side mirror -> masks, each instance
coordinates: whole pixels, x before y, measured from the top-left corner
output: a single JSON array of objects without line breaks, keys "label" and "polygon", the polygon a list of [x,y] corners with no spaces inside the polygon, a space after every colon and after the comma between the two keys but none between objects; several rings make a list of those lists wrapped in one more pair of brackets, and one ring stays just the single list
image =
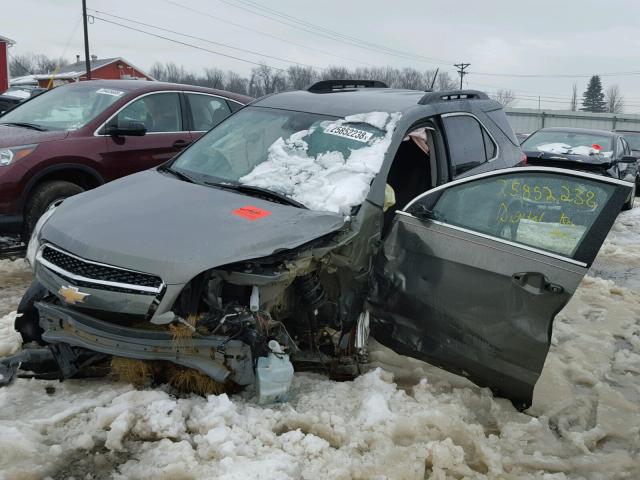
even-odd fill
[{"label": "side mirror", "polygon": [[638,162],[638,158],[637,158],[633,156],[625,156],[618,160],[618,163],[623,164],[635,164]]},{"label": "side mirror", "polygon": [[417,204],[412,206],[408,212],[414,216],[422,220],[434,220],[435,218],[434,212],[421,204]]},{"label": "side mirror", "polygon": [[132,121],[128,121],[124,122],[120,122],[116,125],[114,124],[105,126],[105,134],[113,136],[144,136],[146,133],[146,126],[142,122]]}]

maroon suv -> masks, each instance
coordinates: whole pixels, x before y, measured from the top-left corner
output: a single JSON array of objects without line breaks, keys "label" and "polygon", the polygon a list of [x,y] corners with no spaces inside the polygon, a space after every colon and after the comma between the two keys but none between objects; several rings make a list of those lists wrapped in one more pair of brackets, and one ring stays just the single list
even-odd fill
[{"label": "maroon suv", "polygon": [[252,100],[246,96],[207,88],[167,83],[117,80],[97,80],[71,84],[53,89],[22,104],[0,117],[0,233],[28,233],[42,213],[54,202],[126,175],[156,166],[169,159],[204,133]]}]

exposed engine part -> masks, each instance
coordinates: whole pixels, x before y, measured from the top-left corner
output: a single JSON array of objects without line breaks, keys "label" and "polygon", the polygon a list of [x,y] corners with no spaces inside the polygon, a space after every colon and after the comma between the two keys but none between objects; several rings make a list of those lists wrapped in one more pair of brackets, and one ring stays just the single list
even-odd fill
[{"label": "exposed engine part", "polygon": [[327,298],[325,290],[318,277],[315,273],[311,273],[296,279],[295,283],[297,287],[305,308],[312,310],[317,310],[326,302]]},{"label": "exposed engine part", "polygon": [[255,313],[255,312],[259,311],[260,307],[260,291],[258,286],[254,285],[252,288],[252,290],[250,298],[250,302],[249,306],[251,311]]},{"label": "exposed engine part", "polygon": [[368,341],[370,331],[369,324],[369,311],[365,311],[359,316],[356,329],[355,344],[356,351],[359,352],[366,348]]},{"label": "exposed engine part", "polygon": [[198,314],[201,308],[201,302],[203,299],[203,292],[209,279],[209,275],[206,271],[194,277],[184,289],[179,297],[177,302],[178,314],[183,317],[193,316]]},{"label": "exposed engine part", "polygon": [[256,391],[258,398],[258,402],[262,404],[277,402],[284,402],[288,400],[288,394],[294,373],[294,369],[287,354],[283,350],[279,343],[275,340],[270,340],[268,344],[269,351],[266,357],[259,357],[257,363],[255,372],[256,382]]}]

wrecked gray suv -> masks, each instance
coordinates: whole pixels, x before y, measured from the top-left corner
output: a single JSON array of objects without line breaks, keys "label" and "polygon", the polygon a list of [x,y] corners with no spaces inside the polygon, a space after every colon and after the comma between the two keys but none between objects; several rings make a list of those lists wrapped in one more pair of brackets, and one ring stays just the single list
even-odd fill
[{"label": "wrecked gray suv", "polygon": [[[383,88],[376,82],[322,82],[307,90],[270,95],[237,112],[164,166],[138,173],[66,200],[39,219],[27,255],[37,278],[24,298],[15,324],[26,342],[23,351],[0,362],[6,378],[51,361],[65,378],[111,356],[169,362],[196,370],[221,383],[243,386],[255,383],[260,362],[271,355],[300,369],[324,370],[336,378],[353,378],[365,362],[368,334],[402,354],[422,359],[465,376],[524,407],[529,405],[550,344],[553,319],[570,298],[595,257],[632,187],[627,182],[575,171],[541,167],[517,167],[522,152],[499,104],[476,91],[430,93]],[[275,398],[286,398],[287,378],[272,381]]]}]

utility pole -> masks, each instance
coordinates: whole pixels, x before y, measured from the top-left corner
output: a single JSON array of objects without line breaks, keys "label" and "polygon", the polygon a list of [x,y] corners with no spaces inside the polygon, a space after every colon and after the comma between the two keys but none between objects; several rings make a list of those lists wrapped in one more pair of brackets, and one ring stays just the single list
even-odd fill
[{"label": "utility pole", "polygon": [[463,63],[453,65],[459,69],[457,71],[460,76],[460,90],[464,89],[463,88],[463,77],[468,73],[464,71],[472,64],[461,62]]},{"label": "utility pole", "polygon": [[87,17],[86,0],[82,0],[83,15],[84,35],[85,62],[86,68],[86,79],[91,81],[91,71],[89,51],[88,28],[87,21]]}]

